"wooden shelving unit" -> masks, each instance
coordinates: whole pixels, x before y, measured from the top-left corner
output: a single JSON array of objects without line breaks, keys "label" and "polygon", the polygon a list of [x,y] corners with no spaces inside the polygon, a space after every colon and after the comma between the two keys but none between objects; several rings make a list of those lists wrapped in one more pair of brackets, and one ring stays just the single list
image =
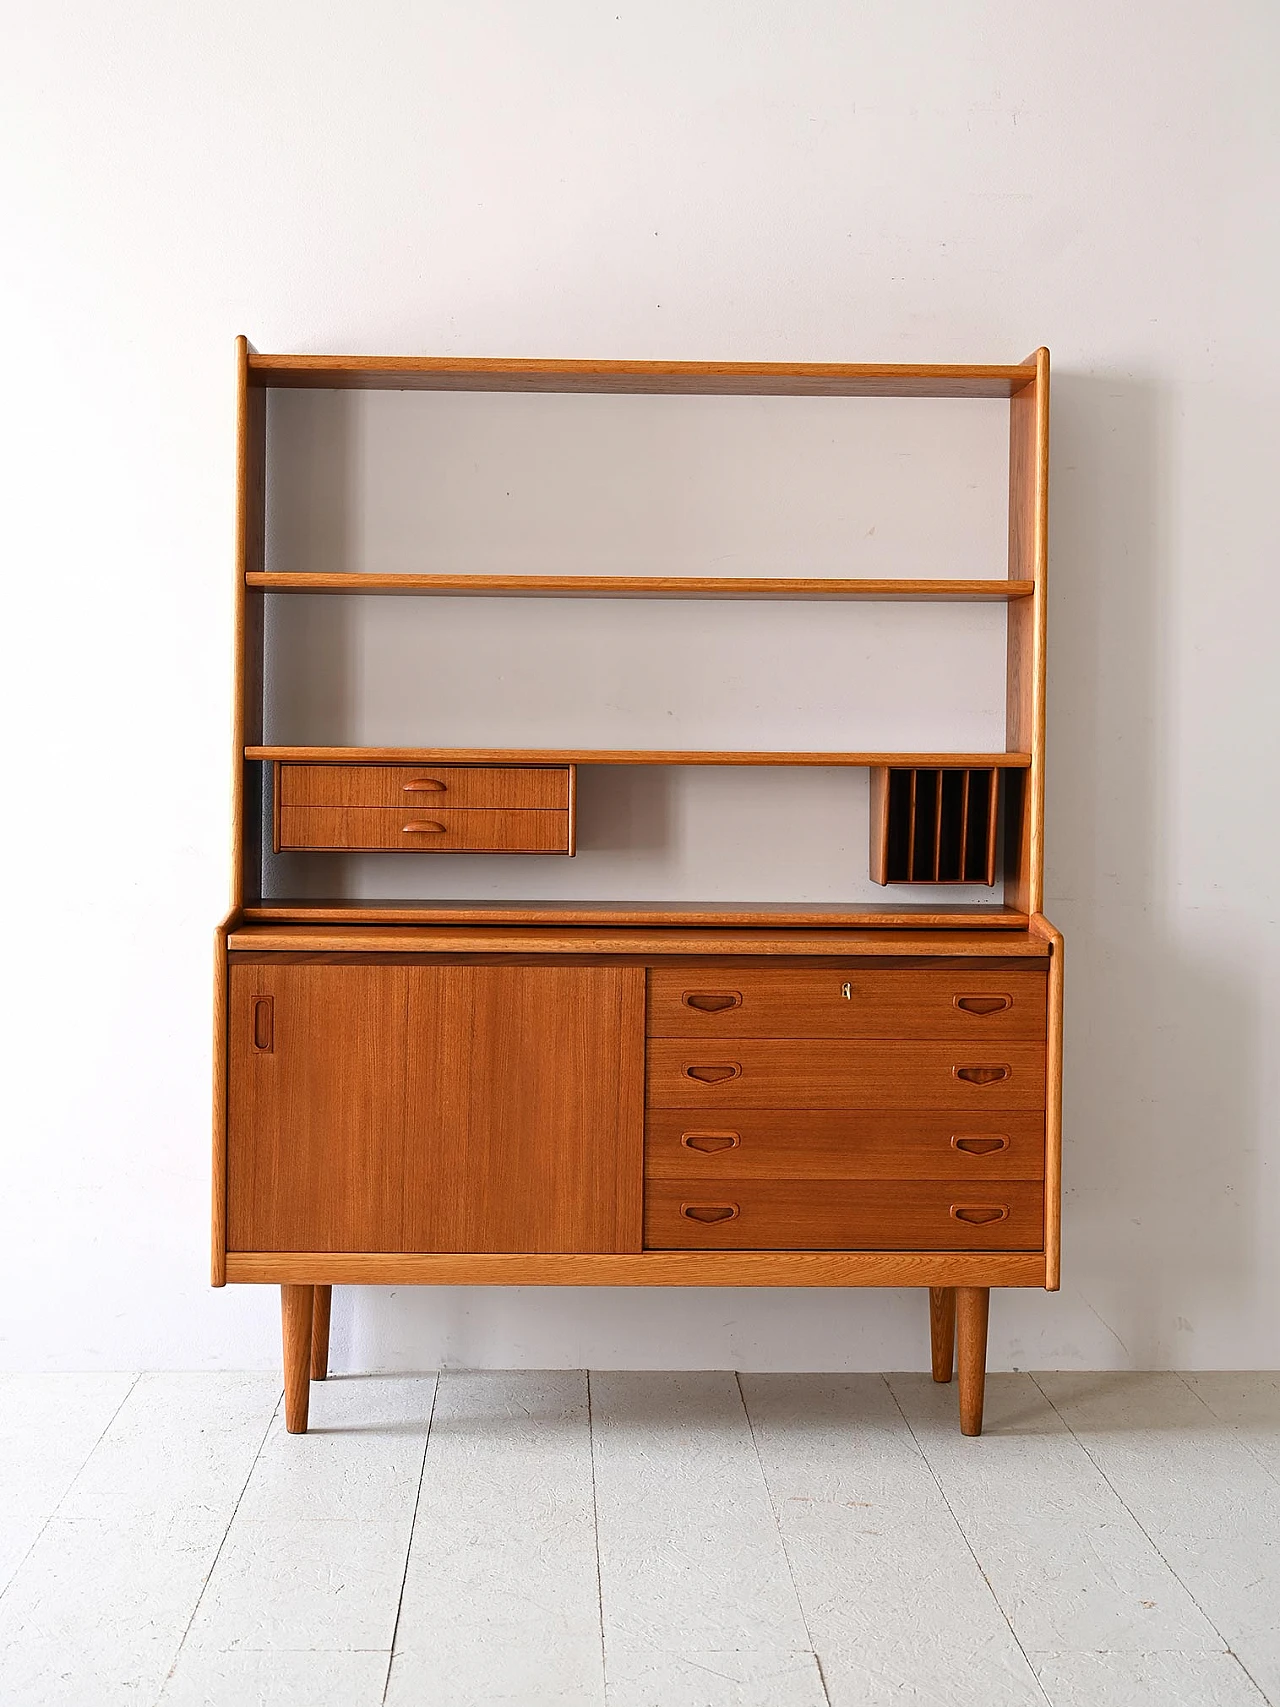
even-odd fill
[{"label": "wooden shelving unit", "polygon": [[[962,1431],[980,1433],[989,1288],[1059,1285],[1063,940],[1042,912],[1049,374],[1047,350],[1010,366],[587,361],[258,354],[238,341],[238,474],[232,911],[217,933],[212,1280],[281,1285],[288,1429],[306,1429],[308,1378],[324,1378],[332,1284],[905,1285],[928,1288],[934,1378],[949,1382],[958,1357]],[[1009,415],[1009,531],[1004,573],[985,579],[324,573],[266,571],[266,393],[272,388],[1007,400]],[[1007,606],[1005,742],[997,753],[393,747],[268,744],[264,738],[266,600],[296,594],[505,598],[991,602]],[[263,895],[263,852],[342,860],[350,849],[573,852],[577,766],[846,766],[875,774],[871,876],[911,884],[1004,882],[1002,902],[941,906],[928,899],[845,906],[709,902],[280,899]]]}]

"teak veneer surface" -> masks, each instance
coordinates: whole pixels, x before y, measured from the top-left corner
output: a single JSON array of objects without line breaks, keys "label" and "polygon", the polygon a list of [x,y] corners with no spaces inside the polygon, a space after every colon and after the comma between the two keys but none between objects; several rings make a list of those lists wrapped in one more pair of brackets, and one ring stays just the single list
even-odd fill
[{"label": "teak veneer surface", "polygon": [[254,352],[247,356],[248,383],[254,387],[490,391],[584,392],[636,394],[886,396],[1006,398],[1037,379],[1034,361],[1018,365],[766,363],[266,354]]},{"label": "teak veneer surface", "polygon": [[1004,578],[863,579],[816,577],[466,575],[353,572],[286,571],[249,573],[246,586],[275,593],[337,593],[361,595],[417,595],[506,597],[562,597],[632,599],[827,600],[973,602],[997,602],[1031,597],[1034,582]]},{"label": "teak veneer surface", "polygon": [[455,809],[417,803],[407,806],[301,807],[281,806],[278,816],[279,847],[283,850],[352,850],[421,853],[470,852],[565,854],[573,852],[569,810],[483,809]]},{"label": "teak veneer surface", "polygon": [[246,1250],[596,1252],[640,1249],[643,1107],[643,973],[636,969],[600,967],[405,967],[301,964],[230,968],[229,1246]]},{"label": "teak veneer surface", "polygon": [[621,749],[422,748],[256,745],[245,747],[246,760],[316,763],[564,766],[568,765],[787,766],[839,766],[851,768],[1028,768],[1031,754],[1015,750],[996,753],[923,753]]},{"label": "teak veneer surface", "polygon": [[724,979],[658,966],[648,979],[647,1027],[649,1036],[706,1040],[737,1037],[778,1038],[950,1039],[984,1046],[1000,1040],[1044,1040],[1046,1030],[1047,979],[1042,971],[1017,968],[993,972],[873,968],[846,973],[838,968],[772,968],[762,971],[727,968]]},{"label": "teak veneer surface", "polygon": [[228,934],[228,950],[241,952],[488,954],[686,956],[884,956],[1045,958],[1048,946],[1043,938],[1024,930],[946,931],[649,928],[635,927],[609,928],[536,926],[243,924]]},{"label": "teak veneer surface", "polygon": [[705,1108],[650,1108],[646,1115],[645,1168],[646,1180],[696,1180],[705,1188],[723,1179],[780,1180],[789,1179],[934,1180],[966,1186],[986,1180],[1038,1180],[1044,1177],[1044,1117],[1037,1113],[1005,1111],[992,1117],[919,1111],[891,1112],[735,1109],[731,1115],[710,1115]]},{"label": "teak veneer surface", "polygon": [[304,808],[410,808],[567,810],[571,802],[571,770],[567,767],[384,765],[328,763],[320,764],[284,764],[279,767],[279,790],[281,806]]},{"label": "teak veneer surface", "polygon": [[[1040,1182],[1000,1180],[967,1187],[949,1182],[858,1180],[765,1180],[739,1177],[711,1184],[702,1179],[650,1180],[645,1191],[645,1243],[647,1248],[793,1250],[823,1248],[1038,1250],[1042,1248],[1044,1193]],[[727,1212],[725,1220],[704,1220],[689,1217]],[[964,1214],[994,1218],[969,1222]]]},{"label": "teak veneer surface", "polygon": [[1045,1257],[1039,1252],[897,1252],[801,1251],[783,1252],[679,1251],[615,1255],[356,1252],[228,1252],[227,1275],[229,1282],[398,1285],[508,1285],[880,1287],[921,1287],[970,1285],[1044,1287]]},{"label": "teak veneer surface", "polygon": [[902,929],[913,930],[990,928],[1028,930],[1029,916],[999,905],[959,905],[940,909],[930,905],[860,903],[855,906],[812,905],[807,903],[752,903],[587,902],[538,900],[501,902],[457,900],[435,902],[382,900],[374,901],[296,898],[276,898],[244,907],[245,922],[396,924],[592,925],[605,926],[647,925],[750,928],[775,926]]},{"label": "teak veneer surface", "polygon": [[[936,1110],[986,1118],[1007,1110],[1042,1111],[1045,1103],[1045,1045],[1024,1042],[972,1043],[743,1039],[698,1043],[693,1040],[652,1038],[647,1043],[647,1103],[652,1108],[730,1110],[735,1108],[790,1109]],[[1003,1074],[989,1082],[973,1082],[966,1074]]]}]

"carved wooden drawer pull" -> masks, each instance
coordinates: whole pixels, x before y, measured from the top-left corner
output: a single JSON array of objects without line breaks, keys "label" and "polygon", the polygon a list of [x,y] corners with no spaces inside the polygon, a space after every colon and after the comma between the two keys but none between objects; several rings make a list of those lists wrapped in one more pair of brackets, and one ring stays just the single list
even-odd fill
[{"label": "carved wooden drawer pull", "polygon": [[446,826],[438,821],[419,821],[402,825],[402,833],[408,834],[435,833],[446,833]]},{"label": "carved wooden drawer pull", "polygon": [[687,1066],[684,1070],[687,1077],[703,1083],[716,1083],[741,1076],[741,1066],[737,1064],[719,1064],[717,1065],[705,1065]]},{"label": "carved wooden drawer pull", "polygon": [[736,1203],[704,1204],[681,1203],[681,1213],[684,1218],[701,1223],[718,1223],[736,1218],[739,1213],[739,1207]]},{"label": "carved wooden drawer pull", "polygon": [[413,779],[402,784],[402,791],[410,793],[417,792],[442,792],[447,791],[447,784],[437,779],[429,778]]},{"label": "carved wooden drawer pull", "polygon": [[1013,997],[1007,994],[958,995],[954,999],[954,1005],[962,1011],[977,1016],[985,1016],[1010,1009],[1013,1005]]},{"label": "carved wooden drawer pull", "polygon": [[1009,1212],[1006,1205],[952,1205],[950,1212],[951,1216],[960,1221],[976,1225],[992,1223],[1007,1218]]},{"label": "carved wooden drawer pull", "polygon": [[952,1135],[951,1146],[958,1151],[973,1155],[985,1155],[1009,1149],[1009,1136],[1002,1134]]},{"label": "carved wooden drawer pull", "polygon": [[720,1012],[740,1006],[742,1002],[741,994],[737,992],[691,992],[684,995],[683,1000],[685,1005],[700,1012]]},{"label": "carved wooden drawer pull", "polygon": [[254,999],[252,1006],[252,1025],[253,1047],[256,1052],[265,1053],[273,1052],[273,1014],[274,998],[269,996]]},{"label": "carved wooden drawer pull", "polygon": [[712,1153],[735,1147],[740,1144],[740,1134],[735,1131],[692,1131],[681,1134],[681,1146],[703,1153]]},{"label": "carved wooden drawer pull", "polygon": [[960,1080],[980,1087],[984,1087],[1009,1079],[1013,1073],[1009,1065],[991,1066],[969,1066],[952,1068],[954,1075]]}]

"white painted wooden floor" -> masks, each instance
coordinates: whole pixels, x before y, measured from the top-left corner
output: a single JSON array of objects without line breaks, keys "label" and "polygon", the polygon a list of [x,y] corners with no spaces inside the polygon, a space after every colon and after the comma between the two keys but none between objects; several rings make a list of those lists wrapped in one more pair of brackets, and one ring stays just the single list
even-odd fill
[{"label": "white painted wooden floor", "polygon": [[989,1379],[987,1435],[966,1441],[956,1432],[954,1392],[918,1375],[446,1374],[439,1377],[338,1378],[312,1388],[312,1434],[284,1434],[278,1381],[264,1374],[0,1377],[0,1700],[4,1707],[299,1704],[309,1707],[587,1707],[879,1707],[883,1703],[957,1707],[1236,1707],[1280,1700],[1280,1374],[998,1375]]}]

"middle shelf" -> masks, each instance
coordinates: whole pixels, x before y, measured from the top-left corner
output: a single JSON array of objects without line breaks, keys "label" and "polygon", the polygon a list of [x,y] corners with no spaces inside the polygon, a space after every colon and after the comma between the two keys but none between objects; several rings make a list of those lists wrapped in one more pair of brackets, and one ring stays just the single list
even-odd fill
[{"label": "middle shelf", "polygon": [[936,578],[930,579],[869,579],[792,577],[523,575],[329,573],[299,572],[249,572],[244,576],[247,588],[280,593],[416,594],[446,596],[776,600],[822,600],[994,602],[1029,598],[1036,588],[1033,580]]},{"label": "middle shelf", "polygon": [[385,747],[343,746],[249,745],[244,750],[245,760],[322,764],[359,763],[543,766],[547,765],[800,766],[925,769],[1028,768],[1031,761],[1029,752],[962,753],[669,750],[655,749],[635,750]]}]

